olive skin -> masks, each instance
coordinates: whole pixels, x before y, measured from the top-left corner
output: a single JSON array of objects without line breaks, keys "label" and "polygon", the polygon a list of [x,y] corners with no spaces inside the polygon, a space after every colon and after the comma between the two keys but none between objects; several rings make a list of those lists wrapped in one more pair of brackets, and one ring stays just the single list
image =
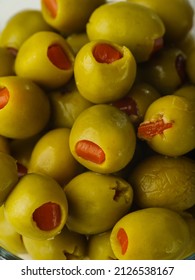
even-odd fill
[{"label": "olive skin", "polygon": [[56,128],[58,129],[53,129],[44,134],[36,143],[32,151],[29,163],[28,172],[30,173],[34,172],[38,173],[42,173],[52,177],[54,179],[61,185],[63,185],[69,181],[78,174],[79,167],[78,163],[72,155],[70,151],[69,145],[69,141],[70,129],[66,128]]},{"label": "olive skin", "polygon": [[[50,177],[42,174],[31,173],[23,176],[13,190],[6,200],[5,204],[5,213],[6,217],[10,223],[15,229],[19,233],[24,236],[34,239],[45,239],[52,238],[58,234],[62,229],[66,223],[68,208],[67,200],[64,192],[60,185],[56,181]],[[52,213],[47,210],[44,214],[41,210],[40,217],[35,216],[42,206],[50,205],[52,204],[53,209],[49,209]],[[52,223],[52,226],[48,228],[42,226],[41,223]],[[54,212],[56,205],[60,213],[60,217],[57,216],[56,212]],[[58,223],[53,226],[53,222],[55,223],[57,218]],[[54,216],[52,219],[52,215]]]},{"label": "olive skin", "polygon": [[70,232],[67,228],[68,227],[64,227],[60,233],[52,239],[41,240],[37,240],[29,238],[23,236],[23,242],[28,254],[30,255],[32,259],[39,260],[65,260],[69,259],[73,260],[82,259],[84,258],[86,254],[87,242],[85,236],[74,232]]},{"label": "olive skin", "polygon": [[55,128],[62,127],[71,128],[74,122],[80,113],[94,104],[89,101],[82,96],[78,90],[74,81],[75,80],[71,80],[62,90],[52,91],[49,95],[50,102],[51,106],[51,115],[50,122],[52,127]]},{"label": "olive skin", "polygon": [[[5,26],[1,33],[0,40],[0,46],[8,48],[14,52],[18,53],[17,52],[25,40],[35,33],[41,31],[51,31],[54,29],[49,25],[47,24],[43,18],[41,11],[35,10],[22,10],[11,17]],[[24,27],[25,24],[25,29]]]},{"label": "olive skin", "polygon": [[188,226],[184,219],[177,213],[169,209],[158,207],[160,208],[147,208],[134,211],[122,217],[114,226],[111,233],[110,240],[112,249],[116,257],[120,260],[171,260],[180,259],[190,240],[190,235]]},{"label": "olive skin", "polygon": [[118,219],[128,212],[131,206],[133,198],[133,194],[131,185],[121,178],[116,176],[101,174],[90,171],[86,171],[73,178],[68,184],[64,186],[64,191],[66,195],[69,207],[68,216],[66,224],[69,230],[83,234],[97,234],[111,229]]},{"label": "olive skin", "polygon": [[[51,26],[56,30],[66,36],[75,33],[79,33],[85,31],[85,26],[92,12],[99,6],[105,3],[105,0],[92,0],[94,1],[88,0],[83,1],[81,0],[67,0],[49,1],[41,0],[41,9],[43,17],[47,23]],[[54,2],[51,5],[50,2]]]},{"label": "olive skin", "polygon": [[[95,40],[84,45],[77,54],[75,60],[74,71],[75,81],[78,89],[80,93],[83,97],[91,102],[96,104],[105,103],[111,102],[119,99],[126,95],[132,86],[135,79],[137,66],[134,57],[131,52],[127,47],[123,46],[104,40]],[[123,56],[116,60],[111,63],[104,63],[97,61],[96,57],[94,53],[95,48],[102,45],[105,45],[113,48]]]},{"label": "olive skin", "polygon": [[141,4],[155,11],[163,21],[166,30],[165,35],[166,40],[170,42],[174,42],[182,40],[187,34],[189,32],[193,25],[193,9],[189,1],[183,0],[173,0],[171,1],[167,0],[163,1],[159,0],[125,0],[131,3],[134,3]]},{"label": "olive skin", "polygon": [[30,137],[42,131],[46,126],[48,122],[50,115],[50,107],[49,100],[47,96],[43,90],[37,85],[31,81],[27,79],[16,76],[8,76],[0,78],[0,90],[6,90],[7,99],[6,103],[4,107],[0,109],[0,134],[5,137],[16,139],[20,139]]},{"label": "olive skin", "polygon": [[186,157],[170,157],[159,155],[155,155],[146,158],[139,163],[137,165],[130,173],[129,177],[129,181],[134,189],[134,199],[136,203],[140,208],[155,207],[163,207],[171,209],[177,211],[183,211],[188,209],[195,204],[195,177],[194,173],[195,167],[195,161]]},{"label": "olive skin", "polygon": [[6,48],[0,47],[0,62],[1,60],[0,67],[0,77],[5,76],[15,75],[14,74],[14,66],[15,58],[11,52],[7,49]]},{"label": "olive skin", "polygon": [[[54,32],[48,31],[41,31],[43,32],[38,32],[29,37],[22,45],[18,52],[15,62],[15,69],[16,75],[22,77],[27,78],[48,89],[54,89],[63,86],[72,78],[73,74],[74,55],[73,51],[65,39],[61,35]],[[52,53],[52,47],[56,48],[58,49]],[[60,58],[57,58],[59,54]],[[37,44],[39,46],[37,49]],[[59,64],[62,62],[62,65]]]},{"label": "olive skin", "polygon": [[100,104],[92,106],[80,113],[80,114],[75,121],[71,129],[69,142],[71,153],[80,164],[93,171],[101,173],[111,173],[119,171],[127,165],[131,160],[135,151],[136,141],[136,137],[134,128],[128,116],[123,112],[113,106],[105,104]]},{"label": "olive skin", "polygon": [[66,39],[68,43],[71,47],[73,50],[73,51],[75,54],[76,55],[81,48],[87,43],[89,42],[88,36],[87,36],[86,32],[81,32],[83,33],[74,33],[69,35]]},{"label": "olive skin", "polygon": [[[158,47],[162,48],[162,38],[165,32],[165,28],[163,23],[160,17],[152,10],[141,5],[133,3],[120,1],[115,3],[107,3],[99,7],[92,13],[86,26],[86,31],[90,41],[102,39],[103,40],[108,40],[129,48],[133,54],[137,62],[141,62],[146,61],[150,58],[151,54],[154,52],[155,40],[157,40],[161,42]],[[142,32],[137,31],[141,30]]]},{"label": "olive skin", "polygon": [[18,176],[16,160],[10,155],[3,152],[0,152],[0,171],[1,169],[0,178],[0,206],[5,202],[8,196],[14,188],[18,181]]},{"label": "olive skin", "polygon": [[188,99],[184,97],[173,95],[166,95],[155,100],[148,108],[145,115],[144,120],[138,127],[138,138],[146,140],[148,145],[156,152],[164,155],[171,156],[180,156],[185,154],[193,150],[195,146],[195,115],[194,102],[192,102]]},{"label": "olive skin", "polygon": [[181,87],[172,93],[175,95],[187,98],[188,99],[192,102],[195,102],[195,85],[191,84],[186,84],[188,85],[185,85]]},{"label": "olive skin", "polygon": [[6,218],[4,211],[4,206],[3,204],[0,208],[0,246],[1,246],[5,249],[14,254],[19,254],[26,253],[26,249],[25,248],[20,234],[15,231],[15,230]]},{"label": "olive skin", "polygon": [[112,250],[110,242],[110,238],[111,230],[106,232],[90,236],[89,238],[88,245],[88,255],[89,259],[94,260],[112,260],[116,259],[116,258]]}]

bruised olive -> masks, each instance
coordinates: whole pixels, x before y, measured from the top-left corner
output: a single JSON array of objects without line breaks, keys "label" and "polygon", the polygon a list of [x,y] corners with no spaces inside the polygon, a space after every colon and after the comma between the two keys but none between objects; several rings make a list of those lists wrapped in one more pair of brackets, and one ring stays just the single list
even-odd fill
[{"label": "bruised olive", "polygon": [[41,31],[43,32],[38,32],[29,37],[22,45],[18,52],[15,62],[15,71],[17,75],[26,78],[28,78],[40,85],[50,89],[56,88],[60,87],[64,85],[70,80],[73,75],[74,54],[71,48],[65,39],[61,35],[54,32],[48,31]]},{"label": "bruised olive", "polygon": [[42,14],[46,22],[55,29],[61,33],[65,35],[69,35],[73,33],[77,33],[85,31],[85,26],[88,20],[91,13],[99,6],[105,3],[105,0],[84,0],[86,1],[80,0],[41,0],[41,8]]},{"label": "bruised olive", "polygon": [[71,180],[74,176],[78,174],[79,167],[78,163],[72,155],[70,151],[69,145],[69,141],[70,129],[66,128],[58,128],[49,131],[42,136],[36,143],[34,147],[30,158],[28,171],[29,173],[33,172],[46,174],[55,179],[58,183],[62,185],[66,183]]},{"label": "bruised olive", "polygon": [[96,10],[92,13],[86,26],[86,31],[90,41],[97,40],[108,40],[129,48],[133,54],[137,62],[145,61],[149,59],[152,53],[162,48],[163,44],[163,37],[165,32],[165,28],[163,23],[160,17],[152,10],[146,7],[133,3],[120,1],[115,3],[116,2],[107,3],[95,9]]},{"label": "bruised olive", "polygon": [[24,236],[34,239],[48,239],[53,237],[57,235],[61,231],[65,224],[67,219],[68,206],[66,197],[64,192],[60,185],[52,178],[48,176],[41,174],[31,173],[23,176],[19,181],[6,200],[5,204],[5,213],[8,220],[18,233]]},{"label": "bruised olive", "polygon": [[185,250],[190,240],[190,235],[188,226],[184,219],[177,213],[169,209],[158,207],[160,208],[147,208],[129,213],[121,218],[114,226],[111,233],[110,240],[112,249],[116,257],[120,260],[172,260],[179,259]]},{"label": "bruised olive", "polygon": [[53,28],[44,21],[41,11],[28,9],[30,10],[23,10],[15,14],[9,19],[1,33],[0,42],[0,46],[6,47],[6,48],[10,49],[10,51],[16,54],[19,49],[25,40],[32,35],[37,32],[42,31],[51,31],[52,29]]},{"label": "bruised olive", "polygon": [[12,253],[15,254],[19,254],[26,253],[26,249],[25,248],[22,240],[22,236],[17,232],[15,230],[11,224],[8,221],[5,215],[4,209],[4,205],[3,204],[0,208],[0,246]]},{"label": "bruised olive", "polygon": [[0,134],[5,137],[18,139],[30,137],[40,132],[44,129],[48,122],[50,115],[50,107],[49,100],[47,96],[43,90],[37,85],[31,81],[27,79],[16,76],[8,76],[4,77],[0,77]]},{"label": "bruised olive", "polygon": [[126,95],[132,86],[134,82],[136,74],[136,62],[131,52],[127,47],[123,46],[104,40],[98,40],[87,43],[83,46],[77,54],[75,61],[74,71],[75,81],[79,91],[82,96],[91,102],[96,104],[101,103],[107,103],[121,98]]},{"label": "bruised olive", "polygon": [[0,206],[4,203],[10,193],[18,182],[18,176],[16,160],[11,156],[10,155],[3,152],[0,152],[0,171],[1,169],[0,176]]},{"label": "bruised olive", "polygon": [[133,198],[133,193],[131,185],[121,178],[113,175],[109,175],[101,174],[90,171],[85,172],[80,174],[73,178],[64,188],[68,203],[69,208],[68,212],[68,216],[66,224],[69,230],[84,234],[97,234],[111,229],[118,219],[128,212],[131,206]]},{"label": "bruised olive", "polygon": [[169,208],[176,211],[181,211],[191,208],[195,203],[195,176],[194,172],[195,168],[195,161],[186,157],[168,157],[160,155],[154,155],[147,158],[138,163],[136,167],[131,171],[129,176],[129,180],[134,190],[134,198],[138,206],[142,208],[151,207],[162,207]]},{"label": "bruised olive", "polygon": [[192,51],[189,54],[187,58],[186,68],[187,74],[191,83],[195,84],[195,46]]},{"label": "bruised olive", "polygon": [[102,173],[111,173],[119,171],[127,165],[131,160],[135,151],[136,141],[136,137],[134,128],[128,116],[117,108],[113,106],[105,104],[98,104],[90,107],[81,112],[75,121],[71,129],[69,143],[71,152],[77,161],[90,170]]},{"label": "bruised olive", "polygon": [[192,102],[188,99],[184,97],[173,95],[166,95],[155,100],[148,108],[145,115],[144,120],[138,127],[138,137],[141,139],[146,140],[149,146],[155,151],[161,154],[169,156],[180,156],[185,154],[193,150],[195,146],[195,113],[194,102]]},{"label": "bruised olive", "polygon": [[87,244],[85,236],[74,232],[69,231],[65,226],[60,233],[58,235],[51,239],[39,240],[33,239],[23,236],[23,242],[28,254],[29,254],[32,259],[39,260],[63,260],[72,259],[70,260],[82,259],[85,257],[86,253]]}]

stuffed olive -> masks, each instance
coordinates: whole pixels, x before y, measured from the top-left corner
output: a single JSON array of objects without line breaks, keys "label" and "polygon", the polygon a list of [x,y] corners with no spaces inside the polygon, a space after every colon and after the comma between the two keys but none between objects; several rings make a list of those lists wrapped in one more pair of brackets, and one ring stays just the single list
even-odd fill
[{"label": "stuffed olive", "polygon": [[16,139],[20,139],[30,137],[42,131],[46,126],[48,122],[50,115],[50,106],[48,97],[42,89],[36,84],[28,79],[15,76],[7,76],[5,77],[0,77],[0,134],[5,137]]},{"label": "stuffed olive", "polygon": [[136,137],[134,128],[128,116],[117,108],[113,106],[105,104],[97,104],[99,105],[94,105],[83,111],[76,119],[71,129],[69,143],[71,152],[78,162],[90,170],[102,173],[112,173],[120,170],[126,166],[130,162],[133,157],[136,145]]},{"label": "stuffed olive", "polygon": [[85,31],[85,26],[92,12],[99,6],[105,3],[105,0],[84,0],[86,1],[80,0],[41,0],[41,8],[42,14],[46,22],[56,30],[66,36],[75,33],[79,33]]},{"label": "stuffed olive", "polygon": [[116,44],[108,41],[102,40],[98,40],[87,43],[83,46],[78,53],[75,60],[74,72],[75,80],[76,84],[81,95],[86,99],[93,103],[106,103],[114,101],[119,99],[125,96],[133,85],[136,75],[136,62],[131,52],[127,47]]},{"label": "stuffed olive", "polygon": [[194,103],[184,97],[173,95],[166,95],[155,100],[148,108],[145,115],[144,120],[138,127],[138,137],[147,141],[148,145],[155,151],[158,153],[169,156],[180,156],[185,154],[191,151],[195,148],[195,110]]},{"label": "stuffed olive", "polygon": [[68,209],[68,205],[66,197],[64,192],[60,185],[52,178],[46,175],[34,173],[30,173],[23,176],[19,181],[6,200],[5,204],[5,213],[8,220],[18,233],[24,236],[34,239],[47,239],[52,238],[60,233],[65,224],[67,219]]},{"label": "stuffed olive", "polygon": [[47,31],[41,31],[43,32],[38,32],[29,37],[22,45],[18,52],[15,62],[15,71],[18,76],[30,79],[43,87],[51,89],[60,87],[66,84],[70,80],[73,75],[74,54],[71,48],[65,39],[59,34],[55,32]]},{"label": "stuffed olive", "polygon": [[150,208],[134,211],[122,217],[115,225],[112,230],[110,238],[111,245],[114,255],[120,260],[171,260],[180,259],[190,241],[190,234],[188,225],[182,217],[176,212],[169,209],[158,207],[160,208]]}]

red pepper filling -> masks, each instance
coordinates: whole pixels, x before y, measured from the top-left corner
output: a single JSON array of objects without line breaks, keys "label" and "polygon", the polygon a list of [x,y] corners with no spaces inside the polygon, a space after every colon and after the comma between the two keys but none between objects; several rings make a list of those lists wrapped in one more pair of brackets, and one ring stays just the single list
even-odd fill
[{"label": "red pepper filling", "polygon": [[9,100],[9,92],[7,88],[5,86],[4,88],[0,88],[0,109],[4,108],[7,104]]},{"label": "red pepper filling", "polygon": [[93,55],[97,62],[101,63],[105,63],[109,64],[115,61],[120,59],[122,56],[122,55],[117,49],[110,45],[105,43],[101,43],[96,45],[93,50]]},{"label": "red pepper filling", "polygon": [[126,252],[128,247],[128,237],[124,229],[122,228],[120,228],[117,234],[117,240],[119,241],[121,248],[121,252],[123,256]]},{"label": "red pepper filling", "polygon": [[155,136],[156,135],[161,134],[159,135],[163,134],[164,130],[171,128],[173,126],[173,122],[167,123],[166,124],[162,118],[158,120],[153,122],[149,122],[141,123],[138,128],[138,137],[144,139],[148,140]]},{"label": "red pepper filling", "polygon": [[105,154],[103,150],[95,143],[91,141],[87,140],[79,140],[81,141],[77,142],[75,149],[76,150],[76,154],[86,160],[93,162],[97,164],[100,164],[104,162],[105,160]]},{"label": "red pepper filling", "polygon": [[49,46],[47,51],[47,55],[49,59],[52,63],[54,65],[58,68],[62,70],[68,70],[72,67],[71,62],[68,56],[65,52],[63,48],[59,45],[58,44],[54,44],[54,45]]},{"label": "red pepper filling", "polygon": [[57,5],[57,1],[55,0],[43,0],[43,2],[45,6],[49,12],[51,16],[51,17],[55,18],[57,15],[57,7],[58,9]]},{"label": "red pepper filling", "polygon": [[34,211],[33,215],[33,219],[36,223],[39,229],[43,230],[44,231],[49,231],[54,229],[60,225],[61,219],[61,210],[59,205],[55,203],[51,202],[49,202],[42,205]]},{"label": "red pepper filling", "polygon": [[131,116],[129,115],[134,115],[138,116],[138,111],[136,102],[130,97],[125,97],[121,99],[112,103],[112,105],[116,107],[127,114],[127,115]]}]

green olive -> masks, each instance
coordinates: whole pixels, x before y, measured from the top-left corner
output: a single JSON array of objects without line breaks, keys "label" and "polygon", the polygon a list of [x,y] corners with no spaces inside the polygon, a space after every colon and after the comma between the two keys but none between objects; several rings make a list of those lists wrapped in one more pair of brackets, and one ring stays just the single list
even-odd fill
[{"label": "green olive", "polygon": [[195,85],[190,84],[186,85],[185,85],[181,87],[172,93],[175,95],[187,98],[188,99],[192,102],[195,102]]},{"label": "green olive", "polygon": [[95,9],[95,10],[91,15],[89,21],[86,26],[86,30],[90,41],[97,40],[108,40],[129,48],[133,54],[137,62],[145,61],[149,59],[152,53],[162,48],[163,44],[163,37],[165,32],[165,28],[163,23],[160,17],[152,10],[143,6],[134,3],[126,2],[118,1],[120,2],[107,3]]},{"label": "green olive", "polygon": [[24,245],[28,253],[32,259],[39,260],[65,260],[69,259],[73,260],[82,259],[85,257],[86,253],[87,244],[85,236],[74,232],[69,231],[65,226],[60,233],[52,239],[40,240],[33,239],[23,236],[23,239]]},{"label": "green olive", "polygon": [[54,32],[48,31],[41,31],[43,32],[38,32],[29,37],[22,45],[18,52],[15,62],[15,71],[17,75],[26,78],[28,78],[40,85],[50,89],[56,88],[60,87],[64,85],[70,80],[73,75],[74,54],[73,51],[67,42],[61,35]]},{"label": "green olive", "polygon": [[18,255],[16,254],[21,254],[26,253],[26,249],[25,248],[20,234],[16,232],[12,225],[9,223],[5,215],[4,209],[4,205],[3,204],[0,208],[0,246],[12,253]]},{"label": "green olive", "polygon": [[134,128],[128,116],[117,108],[113,106],[105,104],[99,104],[92,106],[80,113],[73,125],[71,130],[69,143],[71,152],[78,162],[90,170],[102,173],[111,173],[119,171],[127,165],[131,160],[135,151],[136,141],[136,137]]},{"label": "green olive", "polygon": [[63,185],[69,181],[78,174],[79,167],[78,163],[72,155],[70,151],[69,145],[69,141],[70,129],[68,128],[58,128],[50,130],[46,133],[38,140],[33,149],[30,159],[28,171],[29,173],[33,172],[46,174],[56,180],[59,184]]},{"label": "green olive", "polygon": [[160,93],[164,95],[166,94],[170,94],[181,86],[186,82],[187,75],[186,64],[186,54],[179,49],[175,47],[167,47],[160,51],[154,56],[146,63],[139,68],[144,80],[154,86]]},{"label": "green olive", "polygon": [[61,90],[56,91],[52,91],[50,95],[49,95],[51,106],[51,116],[50,120],[52,127],[56,128],[58,127],[62,127],[71,128],[74,122],[80,113],[84,110],[93,105],[93,104],[82,96],[78,90],[75,84],[75,82],[71,80],[71,82],[67,84],[65,88]]},{"label": "green olive", "polygon": [[0,206],[4,203],[8,196],[14,188],[18,181],[18,176],[16,160],[11,156],[9,154],[2,152],[0,152],[0,171],[1,169],[0,176]]},{"label": "green olive", "polygon": [[69,35],[75,33],[79,33],[85,31],[85,26],[92,12],[99,6],[105,3],[105,0],[84,0],[86,1],[80,0],[41,0],[41,10],[44,18],[47,23],[55,29],[61,33],[65,35]]},{"label": "green olive", "polygon": [[169,156],[180,156],[185,154],[191,151],[195,148],[195,113],[194,102],[192,102],[187,98],[175,95],[166,95],[155,100],[148,108],[145,115],[144,120],[138,127],[138,137],[147,141],[148,145],[155,151],[158,153]]},{"label": "green olive", "polygon": [[9,76],[14,75],[14,66],[15,58],[11,52],[7,49],[2,47],[0,47],[0,62],[1,60],[0,67],[0,77],[5,76]]},{"label": "green olive", "polygon": [[27,79],[16,76],[8,76],[4,77],[0,77],[0,135],[10,138],[18,139],[30,137],[40,132],[44,129],[48,122],[50,115],[50,107],[49,100],[44,91],[37,85],[31,81]]},{"label": "green olive", "polygon": [[60,185],[52,178],[48,176],[41,174],[31,173],[23,176],[19,181],[8,197],[5,203],[5,213],[8,220],[18,233],[24,236],[34,239],[48,239],[53,237],[60,233],[66,222],[67,218],[68,210],[68,206],[66,197],[64,192]]},{"label": "green olive", "polygon": [[110,230],[113,226],[122,216],[128,212],[131,206],[133,198],[133,194],[131,185],[121,178],[113,175],[109,175],[101,174],[90,171],[85,172],[80,174],[73,178],[64,188],[68,203],[69,208],[67,221],[66,224],[70,230],[83,234],[95,234]]},{"label": "green olive", "polygon": [[116,258],[112,250],[110,242],[110,238],[111,230],[106,232],[90,236],[89,238],[88,245],[88,255],[89,259],[94,260],[111,260],[116,259]]},{"label": "green olive", "polygon": [[0,46],[2,46],[8,48],[13,52],[17,52],[25,40],[32,35],[37,32],[42,31],[51,31],[52,29],[53,28],[44,21],[41,11],[35,10],[23,10],[15,14],[9,19],[1,33],[0,42]]},{"label": "green olive", "polygon": [[141,210],[137,210],[122,217],[115,225],[112,230],[110,240],[112,249],[116,257],[120,260],[172,260],[179,259],[185,250],[190,240],[190,235],[188,226],[184,219],[177,213],[169,209],[158,207],[160,208],[146,208]]},{"label": "green olive", "polygon": [[83,46],[78,53],[75,60],[74,72],[75,80],[76,84],[81,95],[86,99],[93,103],[106,103],[114,101],[119,99],[126,95],[132,86],[134,82],[136,74],[136,62],[131,52],[127,47],[123,46],[104,40],[98,40],[87,43]]},{"label": "green olive", "polygon": [[191,31],[185,36],[183,40],[179,41],[177,44],[178,48],[182,50],[186,55],[188,58],[189,53],[193,50],[194,47],[195,49],[195,37],[193,31],[193,29],[191,29]]},{"label": "green olive", "polygon": [[159,155],[155,155],[146,158],[137,164],[133,170],[132,169],[129,176],[129,180],[134,190],[134,199],[137,205],[142,208],[151,207],[163,207],[171,209],[176,211],[180,211],[187,210],[195,204],[195,176],[194,172],[195,168],[195,161],[186,157],[170,157]]},{"label": "green olive", "polygon": [[189,1],[183,0],[162,0],[164,1],[158,0],[125,0],[131,3],[134,3],[141,4],[149,8],[150,8],[156,12],[162,20],[165,26],[166,31],[165,34],[165,38],[170,41],[173,42],[179,41],[185,37],[192,27],[193,25],[193,9]]}]

